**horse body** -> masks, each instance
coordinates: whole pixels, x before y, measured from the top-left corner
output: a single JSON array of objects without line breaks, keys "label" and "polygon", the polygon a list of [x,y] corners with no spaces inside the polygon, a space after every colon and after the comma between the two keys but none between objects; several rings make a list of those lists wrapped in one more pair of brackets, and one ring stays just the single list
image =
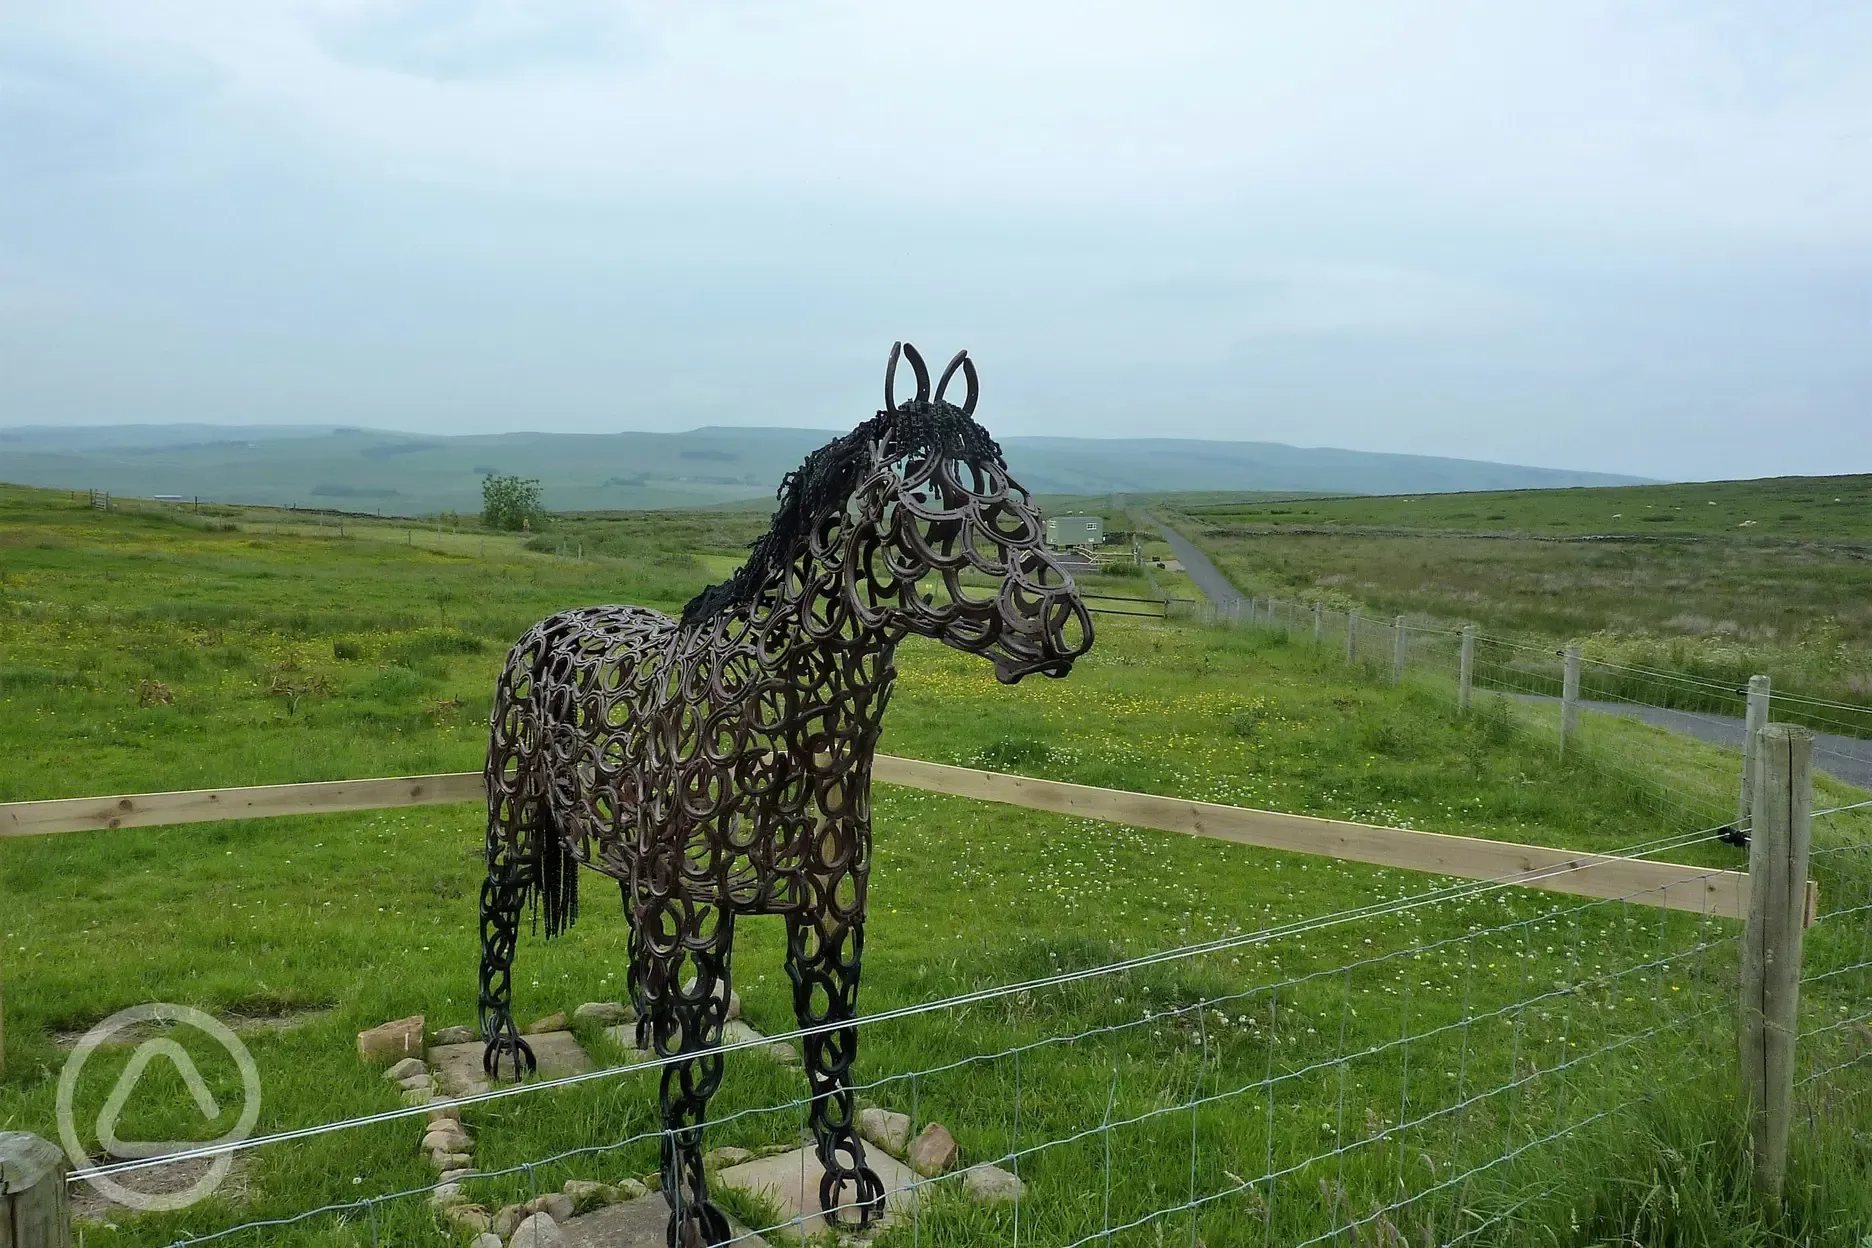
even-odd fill
[{"label": "horse body", "polygon": [[[671,1059],[662,1072],[663,1190],[671,1206],[670,1243],[705,1245],[726,1239],[727,1225],[705,1194],[699,1143],[708,1100],[720,1083],[734,921],[740,915],[783,915],[788,925],[787,968],[804,1045],[824,1209],[855,1208],[867,1223],[880,1207],[883,1187],[864,1161],[849,1084],[861,959],[871,843],[869,793],[872,759],[895,674],[895,646],[912,632],[990,657],[1009,684],[1034,670],[1061,676],[1091,643],[1090,623],[1068,577],[1040,547],[1040,519],[973,418],[974,370],[960,354],[943,381],[965,364],[971,393],[963,409],[930,399],[927,375],[911,348],[919,396],[897,407],[887,378],[885,411],[814,455],[783,486],[773,526],[734,579],[692,600],[680,620],[643,607],[605,606],[563,612],[538,623],[512,649],[495,695],[488,760],[488,877],[482,892],[481,1021],[491,1075],[507,1060],[523,1075],[534,1061],[511,1016],[511,966],[522,909],[537,899],[550,938],[577,917],[577,870],[588,866],[618,881],[631,931],[629,979],[641,1045]],[[920,586],[932,574],[942,579],[950,600],[939,606]],[[998,580],[990,595],[962,581],[968,568]]]}]

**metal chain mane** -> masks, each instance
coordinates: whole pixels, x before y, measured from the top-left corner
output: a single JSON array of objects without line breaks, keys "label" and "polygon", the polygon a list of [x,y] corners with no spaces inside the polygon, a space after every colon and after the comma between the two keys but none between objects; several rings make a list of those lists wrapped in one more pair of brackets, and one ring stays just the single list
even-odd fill
[{"label": "metal chain mane", "polygon": [[686,603],[680,618],[685,626],[697,624],[733,606],[748,604],[827,514],[844,507],[871,464],[875,446],[885,446],[897,457],[932,455],[958,459],[976,468],[1003,458],[998,444],[965,410],[941,399],[927,400],[910,399],[894,410],[881,411],[844,436],[812,452],[799,468],[784,476],[768,531],[751,543],[749,558],[728,580],[709,586]]}]

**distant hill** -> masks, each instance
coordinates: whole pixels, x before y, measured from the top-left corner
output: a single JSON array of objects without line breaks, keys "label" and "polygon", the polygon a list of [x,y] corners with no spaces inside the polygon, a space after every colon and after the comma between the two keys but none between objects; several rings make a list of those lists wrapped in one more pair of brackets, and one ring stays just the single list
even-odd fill
[{"label": "distant hill", "polygon": [[[629,432],[590,435],[526,433],[450,437],[331,426],[214,426],[193,424],[75,428],[20,427],[0,430],[0,481],[75,489],[94,488],[130,495],[182,495],[230,501],[402,514],[478,509],[481,477],[493,471],[541,479],[549,507],[560,511],[696,506],[770,496],[782,477],[835,430],[709,427],[676,434]],[[1372,494],[1628,484],[1641,479],[1474,461],[1262,443],[1162,439],[1012,438],[1002,441],[1011,470],[1033,492],[1056,494],[1209,490],[1269,490]]]}]

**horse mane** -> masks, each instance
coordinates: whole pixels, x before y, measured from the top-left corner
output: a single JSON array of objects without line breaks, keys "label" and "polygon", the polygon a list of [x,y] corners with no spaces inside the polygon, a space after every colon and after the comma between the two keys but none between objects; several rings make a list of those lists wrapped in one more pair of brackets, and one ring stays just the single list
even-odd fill
[{"label": "horse mane", "polygon": [[798,546],[830,512],[843,508],[871,466],[870,449],[874,443],[886,443],[893,457],[933,455],[958,459],[978,468],[1003,458],[998,444],[964,409],[944,401],[917,398],[878,413],[852,431],[814,450],[801,465],[783,478],[768,531],[751,543],[749,559],[727,580],[707,587],[686,604],[681,614],[681,625],[689,626],[712,619],[724,611],[754,601],[761,588],[786,566]]}]

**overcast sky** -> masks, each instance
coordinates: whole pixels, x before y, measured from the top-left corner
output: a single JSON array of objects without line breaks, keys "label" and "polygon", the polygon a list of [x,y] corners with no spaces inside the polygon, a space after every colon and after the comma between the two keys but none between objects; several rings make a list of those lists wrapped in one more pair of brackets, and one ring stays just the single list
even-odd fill
[{"label": "overcast sky", "polygon": [[1222,437],[1440,454],[1681,478],[1872,469],[1872,5],[1769,2],[1296,3],[708,0],[329,0],[0,0],[0,425],[148,422],[349,423],[423,431],[681,429],[706,424],[848,426],[878,406],[883,356],[899,336],[942,358],[967,345],[983,371],[982,419],[995,432]]}]

